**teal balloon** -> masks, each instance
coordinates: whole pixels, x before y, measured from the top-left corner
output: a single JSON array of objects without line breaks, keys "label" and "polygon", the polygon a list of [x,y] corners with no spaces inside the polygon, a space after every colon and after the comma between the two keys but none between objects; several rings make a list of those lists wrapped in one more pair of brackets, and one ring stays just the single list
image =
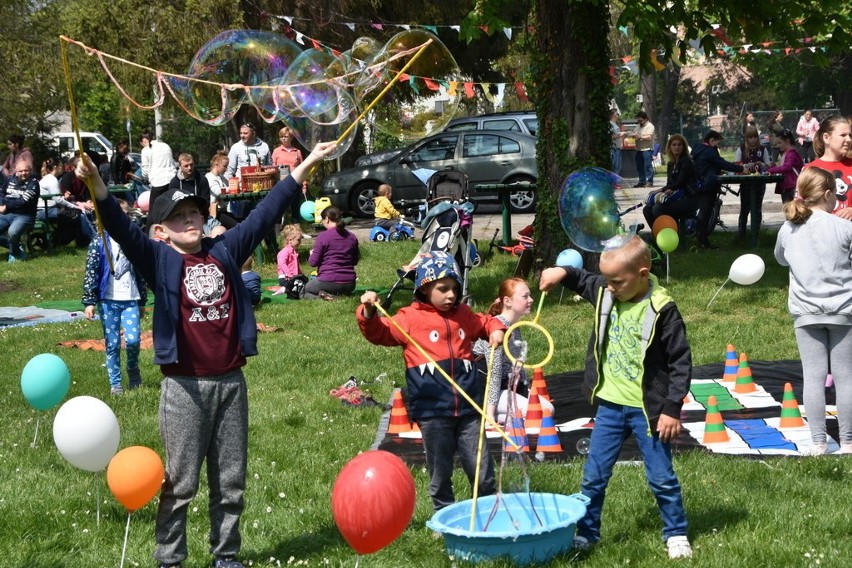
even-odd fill
[{"label": "teal balloon", "polygon": [[64,361],[59,357],[53,354],[45,353],[33,357],[25,366],[21,375],[21,389],[26,400],[35,408],[39,410],[47,410],[57,405],[66,395],[70,387],[70,372]]},{"label": "teal balloon", "polygon": [[679,237],[677,232],[670,228],[664,228],[657,233],[656,241],[659,248],[665,253],[671,253],[679,246]]},{"label": "teal balloon", "polygon": [[300,214],[302,218],[306,221],[313,221],[315,212],[315,201],[306,201],[300,205]]},{"label": "teal balloon", "polygon": [[581,255],[576,249],[565,249],[557,256],[556,263],[556,267],[572,267],[578,269],[583,269],[583,260]]}]

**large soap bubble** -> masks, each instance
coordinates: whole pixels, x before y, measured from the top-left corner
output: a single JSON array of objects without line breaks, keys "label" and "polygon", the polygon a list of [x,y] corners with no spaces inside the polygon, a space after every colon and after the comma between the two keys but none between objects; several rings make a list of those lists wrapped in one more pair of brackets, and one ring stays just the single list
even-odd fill
[{"label": "large soap bubble", "polygon": [[[282,35],[255,30],[229,30],[219,34],[205,44],[195,55],[190,63],[187,75],[192,78],[223,84],[254,86],[268,84],[280,79],[302,51],[299,46]],[[228,88],[197,81],[171,78],[166,80],[175,98],[189,113],[203,121],[212,124],[221,124],[230,120],[249,95],[250,89],[237,87]],[[255,106],[269,106],[263,103],[264,97],[272,98],[272,89],[259,89],[251,92]]]},{"label": "large soap bubble", "polygon": [[[400,139],[416,139],[441,130],[453,117],[460,102],[460,96],[448,96],[447,88],[451,82],[461,80],[458,65],[449,50],[432,34],[422,29],[403,31],[391,38],[380,52],[368,61],[368,65],[355,87],[355,98],[363,111],[373,100],[417,53],[417,48],[428,41],[433,40],[406,71],[409,80],[399,80],[380,100],[368,118],[382,132]],[[442,101],[442,112],[434,111],[438,100]]]},{"label": "large soap bubble", "polygon": [[623,180],[614,173],[598,168],[583,168],[568,176],[562,185],[559,202],[559,215],[563,228],[572,242],[578,247],[586,251],[597,252],[603,251],[607,241],[622,231],[617,200],[628,200],[620,186]]}]

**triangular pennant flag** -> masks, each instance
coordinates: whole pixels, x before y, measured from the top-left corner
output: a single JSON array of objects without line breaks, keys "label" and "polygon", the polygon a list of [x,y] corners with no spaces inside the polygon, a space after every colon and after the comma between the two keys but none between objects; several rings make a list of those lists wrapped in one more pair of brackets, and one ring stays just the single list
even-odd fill
[{"label": "triangular pennant flag", "polygon": [[472,98],[475,96],[474,87],[472,82],[465,82],[464,85],[464,89],[466,97],[467,98]]},{"label": "triangular pennant flag", "polygon": [[654,67],[657,71],[661,71],[665,68],[665,64],[659,61],[658,56],[657,50],[651,50],[651,62]]},{"label": "triangular pennant flag", "polygon": [[503,29],[504,34],[506,35],[507,39],[511,40],[512,38],[512,28],[508,27]]},{"label": "triangular pennant flag", "polygon": [[348,23],[344,24],[351,30],[349,31],[355,31],[355,24],[353,23]]},{"label": "triangular pennant flag", "polygon": [[525,102],[529,101],[525,87],[522,82],[515,82],[515,88],[516,92],[520,101]]},{"label": "triangular pennant flag", "polygon": [[302,35],[300,32],[296,32],[296,36],[295,38],[296,42],[300,44],[301,45],[305,45],[303,33]]},{"label": "triangular pennant flag", "polygon": [[457,89],[458,83],[457,81],[451,81],[450,80],[447,94],[451,97],[455,97],[457,93]]},{"label": "triangular pennant flag", "polygon": [[383,25],[380,23],[371,23],[371,27],[372,27],[377,30],[382,31],[383,29]]},{"label": "triangular pennant flag", "polygon": [[450,28],[458,33],[459,31],[460,33],[460,26],[458,25],[451,25]]},{"label": "triangular pennant flag", "polygon": [[491,92],[491,83],[481,83],[480,85],[487,100],[493,104],[496,104],[494,96]]},{"label": "triangular pennant flag", "polygon": [[283,16],[283,19],[290,25],[292,25],[293,17],[289,16]]},{"label": "triangular pennant flag", "polygon": [[487,34],[489,33],[489,29],[488,26],[478,26],[478,28],[482,31]]},{"label": "triangular pennant flag", "polygon": [[437,35],[437,26],[433,25],[423,25],[423,27],[435,35]]},{"label": "triangular pennant flag", "polygon": [[408,80],[410,88],[414,91],[415,94],[419,95],[419,88],[416,83],[416,77],[414,76],[409,76]]},{"label": "triangular pennant flag", "polygon": [[423,80],[426,86],[429,90],[435,91],[439,91],[440,89],[440,85],[431,79],[427,78],[423,78]]},{"label": "triangular pennant flag", "polygon": [[409,81],[410,76],[406,73],[401,73],[399,76],[399,81],[402,82]]},{"label": "triangular pennant flag", "polygon": [[318,51],[322,51],[322,45],[315,39],[311,38],[311,42],[314,49]]},{"label": "triangular pennant flag", "polygon": [[401,25],[400,27],[406,30],[406,31],[410,31],[411,28],[410,25]]}]

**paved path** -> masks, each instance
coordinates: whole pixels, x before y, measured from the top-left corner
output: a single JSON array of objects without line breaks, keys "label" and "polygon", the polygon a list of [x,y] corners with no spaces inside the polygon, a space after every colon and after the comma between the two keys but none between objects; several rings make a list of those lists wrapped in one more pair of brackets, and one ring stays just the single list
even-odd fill
[{"label": "paved path", "polygon": [[[474,238],[486,241],[491,240],[495,230],[502,230],[502,220],[501,207],[497,205],[481,205],[474,216]],[[777,228],[783,224],[784,218],[781,208],[780,196],[774,193],[774,184],[768,184],[764,198],[762,227]],[[738,197],[727,193],[723,198],[722,219],[727,231],[737,231],[740,206]],[[348,228],[354,232],[362,242],[367,241],[374,223],[373,219],[354,219]],[[512,222],[512,239],[517,238],[517,231],[534,222],[534,214],[513,214],[511,218]],[[625,225],[646,224],[640,208],[623,216]],[[634,188],[637,201],[643,200],[653,188]],[[638,179],[626,179],[630,186],[638,182]],[[720,226],[715,231],[723,230]],[[422,234],[418,231],[417,238]],[[497,239],[503,239],[501,234]]]}]

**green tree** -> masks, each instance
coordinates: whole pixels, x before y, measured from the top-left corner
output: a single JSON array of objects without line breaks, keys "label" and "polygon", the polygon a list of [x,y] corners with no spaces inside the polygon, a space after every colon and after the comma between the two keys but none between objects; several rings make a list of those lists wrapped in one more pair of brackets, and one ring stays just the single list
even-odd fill
[{"label": "green tree", "polygon": [[[607,0],[535,0],[534,11],[537,44],[532,64],[536,105],[540,125],[538,146],[539,198],[536,222],[537,254],[542,262],[551,262],[566,241],[555,213],[561,183],[569,172],[581,165],[608,165],[608,142],[606,134],[607,109],[611,99],[612,90],[607,71],[609,63],[608,37],[610,12]],[[643,71],[652,72],[651,54],[655,49],[669,58],[685,61],[690,41],[698,40],[706,53],[713,54],[723,35],[738,43],[779,40],[793,46],[805,46],[805,37],[818,41],[832,53],[847,53],[852,41],[849,3],[842,0],[825,0],[817,4],[807,0],[769,0],[761,18],[755,18],[753,6],[734,0],[719,0],[711,4],[662,0],[624,0],[616,26],[629,26],[639,43],[640,64]],[[506,25],[506,0],[480,0],[467,23],[469,35],[475,36],[480,25],[498,28]],[[828,57],[818,52],[815,56],[827,63]]]}]

